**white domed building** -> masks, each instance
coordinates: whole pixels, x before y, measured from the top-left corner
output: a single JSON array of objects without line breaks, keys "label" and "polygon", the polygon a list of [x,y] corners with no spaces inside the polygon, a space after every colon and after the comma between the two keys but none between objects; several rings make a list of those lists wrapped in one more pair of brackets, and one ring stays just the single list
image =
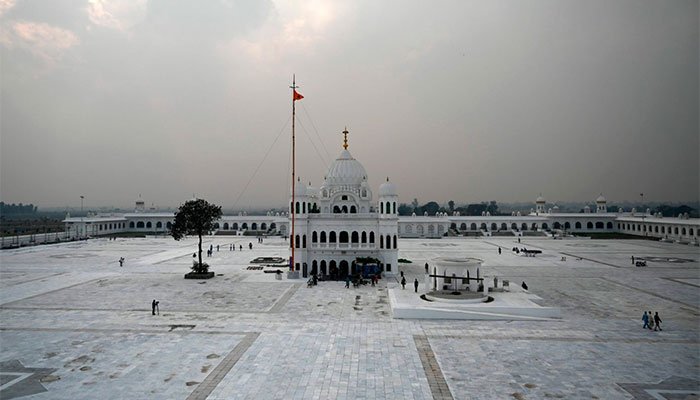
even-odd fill
[{"label": "white domed building", "polygon": [[362,263],[374,258],[378,266],[387,274],[392,275],[397,271],[398,261],[398,195],[396,186],[388,180],[379,187],[377,200],[373,200],[373,193],[369,185],[366,171],[360,162],[355,159],[347,149],[347,130],[346,137],[344,147],[337,159],[331,163],[325,176],[323,184],[317,189],[302,184],[300,179],[295,186],[294,201],[290,203],[290,216],[293,208],[296,215],[294,233],[294,269],[301,272],[303,278],[315,273],[333,279],[344,279],[346,275],[358,273]]}]

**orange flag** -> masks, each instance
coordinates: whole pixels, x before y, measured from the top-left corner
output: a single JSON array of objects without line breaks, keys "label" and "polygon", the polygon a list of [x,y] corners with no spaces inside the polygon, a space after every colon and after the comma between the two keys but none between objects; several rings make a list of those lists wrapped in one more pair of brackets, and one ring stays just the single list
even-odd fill
[{"label": "orange flag", "polygon": [[293,101],[300,100],[304,98],[304,96],[300,94],[295,90],[293,92]]}]

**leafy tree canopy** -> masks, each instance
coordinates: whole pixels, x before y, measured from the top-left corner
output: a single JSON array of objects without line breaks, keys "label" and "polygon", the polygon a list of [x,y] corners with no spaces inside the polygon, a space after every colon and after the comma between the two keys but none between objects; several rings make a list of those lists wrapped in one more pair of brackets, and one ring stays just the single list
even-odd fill
[{"label": "leafy tree canopy", "polygon": [[201,236],[208,233],[214,229],[214,224],[222,215],[221,207],[209,203],[205,200],[201,199],[196,199],[188,201],[181,205],[175,215],[174,222],[171,229],[171,234],[175,240],[179,240],[188,235],[194,235]]}]

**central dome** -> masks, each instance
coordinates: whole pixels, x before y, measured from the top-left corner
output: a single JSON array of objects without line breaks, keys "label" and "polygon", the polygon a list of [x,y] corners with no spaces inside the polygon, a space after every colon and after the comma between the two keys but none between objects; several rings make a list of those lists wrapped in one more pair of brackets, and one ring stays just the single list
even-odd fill
[{"label": "central dome", "polygon": [[330,165],[325,178],[326,183],[336,185],[360,185],[362,182],[367,180],[367,174],[361,163],[354,159],[348,150],[344,149],[336,160]]}]

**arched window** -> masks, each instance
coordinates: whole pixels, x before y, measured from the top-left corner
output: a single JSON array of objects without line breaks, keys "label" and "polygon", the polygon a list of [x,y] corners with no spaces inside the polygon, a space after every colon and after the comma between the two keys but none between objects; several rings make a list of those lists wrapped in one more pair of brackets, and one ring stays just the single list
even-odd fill
[{"label": "arched window", "polygon": [[380,202],[380,213],[383,214],[384,214],[384,202]]},{"label": "arched window", "polygon": [[568,230],[571,229],[571,225],[570,222],[565,222],[564,227],[564,228]]},{"label": "arched window", "polygon": [[434,235],[435,229],[434,225],[430,224],[429,226],[428,224],[428,233],[430,236]]},{"label": "arched window", "polygon": [[369,242],[370,244],[374,244],[375,242],[375,237],[374,232],[370,232],[369,235]]},{"label": "arched window", "polygon": [[146,228],[150,228],[148,229],[152,228],[152,224],[151,221],[148,221],[146,224]]},{"label": "arched window", "polygon": [[517,230],[518,228],[517,229],[517,225],[516,223],[512,223],[511,225],[511,229],[513,230]]},{"label": "arched window", "polygon": [[112,230],[112,224],[110,224],[112,223],[108,224],[108,229],[111,230]]},{"label": "arched window", "polygon": [[553,228],[556,229],[561,229],[561,224],[557,221],[555,221],[553,225]]},{"label": "arched window", "polygon": [[238,230],[239,228],[238,223],[234,222],[232,225],[232,229],[234,230]]},{"label": "arched window", "polygon": [[496,223],[492,223],[491,225],[491,229],[492,231],[496,231],[498,228]]},{"label": "arched window", "polygon": [[348,243],[349,236],[347,231],[341,231],[339,235],[339,243]]},{"label": "arched window", "polygon": [[386,213],[389,214],[391,213],[391,204],[390,202],[386,202]]},{"label": "arched window", "polygon": [[396,202],[393,202],[392,205],[392,213],[395,214],[397,213],[396,208]]},{"label": "arched window", "polygon": [[537,230],[538,228],[538,224],[536,223],[532,223],[531,226],[531,230]]},{"label": "arched window", "polygon": [[419,236],[423,236],[424,234],[424,229],[423,225],[418,225],[416,231]]},{"label": "arched window", "polygon": [[104,230],[103,229],[103,224],[99,224],[98,229],[100,231]]},{"label": "arched window", "polygon": [[385,244],[386,242],[386,247],[387,249],[391,249],[391,237],[390,235],[386,235],[386,239]]},{"label": "arched window", "polygon": [[604,223],[599,221],[595,224],[596,229],[604,229]]},{"label": "arched window", "polygon": [[295,205],[295,213],[298,214],[300,213],[300,202],[296,202]]},{"label": "arched window", "polygon": [[659,226],[657,225],[655,226],[654,227],[654,231],[655,233],[659,233]]},{"label": "arched window", "polygon": [[294,247],[299,248],[300,248],[300,235],[296,235],[295,238],[294,243],[295,241]]},{"label": "arched window", "polygon": [[[467,226],[466,223],[461,223],[460,228],[460,230],[467,230]],[[475,228],[476,228],[475,224],[474,227]]]},{"label": "arched window", "polygon": [[316,231],[313,231],[312,234],[312,243],[317,243],[318,236]]},{"label": "arched window", "polygon": [[405,230],[406,233],[412,233],[412,226],[410,225],[406,225]]},{"label": "arched window", "polygon": [[340,207],[336,205],[336,206],[333,207],[333,213],[341,213],[341,211]]},{"label": "arched window", "polygon": [[593,229],[593,223],[589,221],[587,224],[587,229]]},{"label": "arched window", "polygon": [[581,222],[578,222],[578,220],[575,224],[575,229],[581,229],[582,227]]},{"label": "arched window", "polygon": [[476,223],[471,223],[470,228],[470,230],[474,230],[473,231],[477,230],[477,226]]},{"label": "arched window", "polygon": [[380,249],[383,249],[384,247],[384,236],[382,235],[380,235]]},{"label": "arched window", "polygon": [[167,222],[166,224],[166,228],[169,229],[173,228],[172,227],[172,223],[171,222]]},{"label": "arched window", "polygon": [[354,214],[357,213],[357,210],[355,205],[352,205],[350,208],[350,213]]},{"label": "arched window", "polygon": [[324,260],[322,260],[320,264],[320,269],[321,275],[326,275],[327,273],[327,268],[326,261]]},{"label": "arched window", "polygon": [[363,243],[363,244],[367,242],[367,236],[365,231],[362,231],[361,234],[361,243]]},{"label": "arched window", "polygon": [[480,228],[480,229],[485,230],[487,230],[487,224],[485,223],[481,223]]},{"label": "arched window", "polygon": [[351,235],[351,243],[359,243],[359,236],[358,232],[354,231],[353,231]]},{"label": "arched window", "polygon": [[243,224],[242,222],[241,229],[243,230],[247,230],[248,228],[248,226],[246,222],[244,222]]},{"label": "arched window", "polygon": [[397,235],[394,235],[393,238],[393,248],[396,249],[397,249]]},{"label": "arched window", "polygon": [[321,231],[320,238],[320,243],[326,243],[326,233],[325,231]]},{"label": "arched window", "polygon": [[274,222],[270,224],[270,229],[276,229],[276,225]]},{"label": "arched window", "polygon": [[608,222],[607,225],[607,229],[613,229],[613,224],[612,222]]},{"label": "arched window", "polygon": [[263,222],[262,224],[261,222],[260,229],[263,230],[267,230],[267,224]]},{"label": "arched window", "polygon": [[307,240],[307,236],[305,233],[302,237],[302,243],[303,243],[302,247],[305,248],[308,246],[306,244]]},{"label": "arched window", "polygon": [[144,228],[144,222],[142,221],[138,221],[136,225],[137,228]]},{"label": "arched window", "polygon": [[348,209],[347,205],[343,205],[342,208],[342,213],[346,214],[348,213]]},{"label": "arched window", "polygon": [[683,227],[681,233],[682,235],[686,235],[686,229],[687,228]]},{"label": "arched window", "polygon": [[679,231],[678,227],[676,227],[678,226],[674,227],[674,234],[677,235],[678,235]]},{"label": "arched window", "polygon": [[225,222],[223,225],[223,229],[225,230],[229,230],[229,226],[228,222]]},{"label": "arched window", "polygon": [[251,225],[251,230],[257,230],[257,223],[253,222]]},{"label": "arched window", "polygon": [[689,236],[694,236],[694,230],[693,228],[689,228]]},{"label": "arched window", "polygon": [[502,223],[501,226],[501,230],[507,230],[508,228],[507,229],[507,225],[506,223]]},{"label": "arched window", "polygon": [[336,235],[335,231],[331,231],[329,234],[329,243],[336,243]]},{"label": "arched window", "polygon": [[544,230],[548,230],[549,228],[547,223],[543,223],[542,226],[542,227]]},{"label": "arched window", "polygon": [[521,230],[525,231],[529,229],[528,228],[527,223],[522,223],[521,226]]},{"label": "arched window", "polygon": [[156,228],[160,229],[161,227],[162,229],[162,222],[160,221],[159,220],[156,224]]},{"label": "arched window", "polygon": [[306,213],[306,203],[302,203],[302,213]]}]

